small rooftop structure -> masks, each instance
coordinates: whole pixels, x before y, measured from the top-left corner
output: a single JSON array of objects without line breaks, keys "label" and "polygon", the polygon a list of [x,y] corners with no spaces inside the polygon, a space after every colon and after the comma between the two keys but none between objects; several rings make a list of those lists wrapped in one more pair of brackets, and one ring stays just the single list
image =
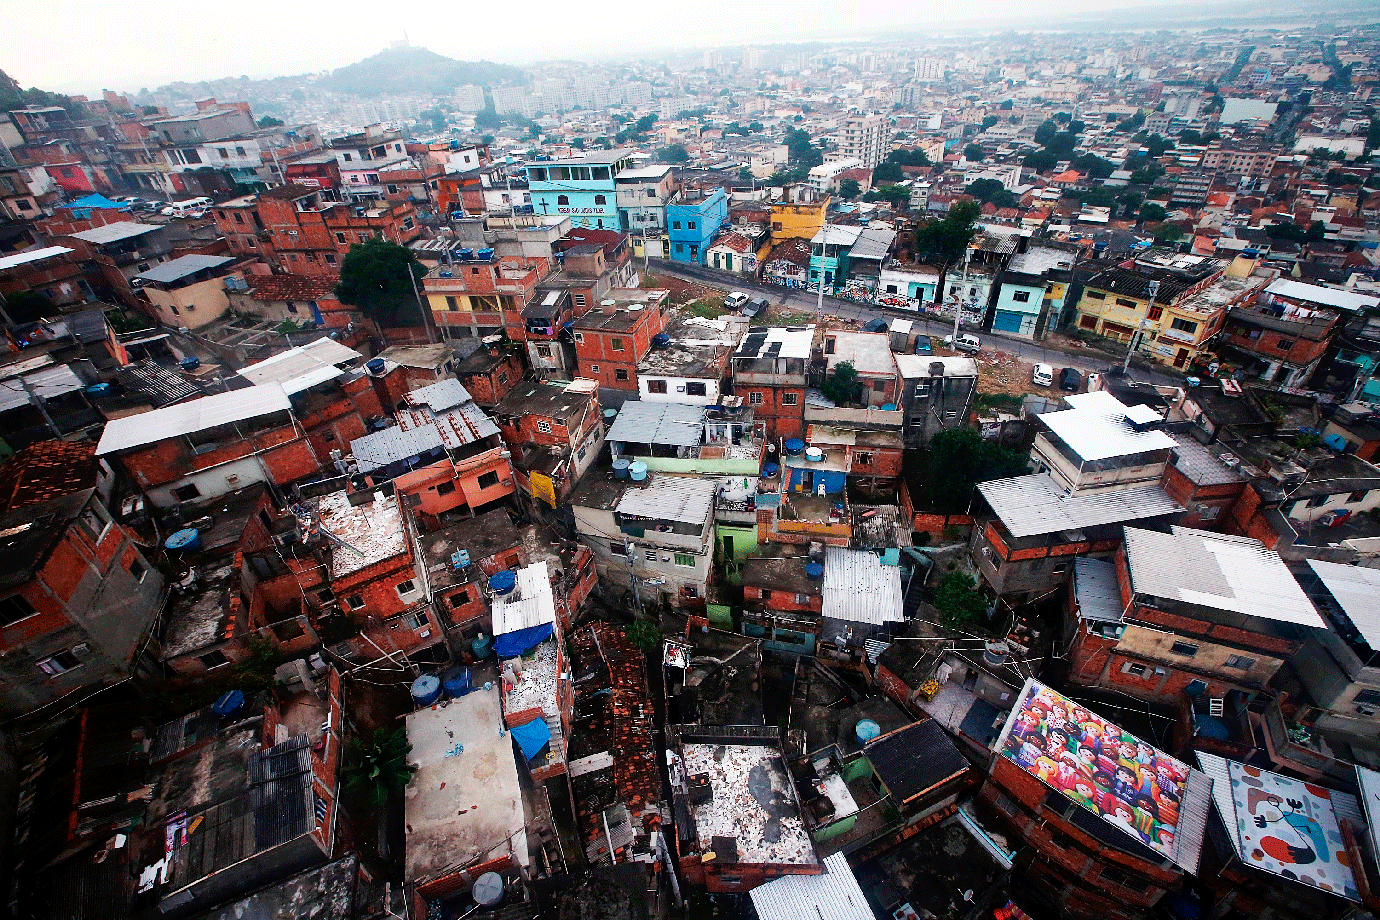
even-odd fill
[{"label": "small rooftop structure", "polygon": [[555,623],[555,607],[548,568],[545,561],[539,561],[518,569],[515,574],[517,584],[509,594],[494,597],[492,605],[493,632],[496,637]]},{"label": "small rooftop structure", "polygon": [[51,246],[41,248],[31,249],[0,257],[0,273],[24,265],[46,260],[73,252],[71,248],[60,246]]},{"label": "small rooftop structure", "polygon": [[407,542],[395,496],[375,492],[372,501],[357,505],[350,502],[350,493],[340,490],[320,497],[316,508],[322,530],[328,532],[335,546],[332,555],[331,576],[337,578],[353,573],[383,560],[407,552]]},{"label": "small rooftop structure", "polygon": [[836,853],[824,859],[825,872],[819,875],[787,876],[773,880],[752,890],[750,894],[759,920],[801,920],[805,918],[821,920],[873,920],[874,914],[844,854]]},{"label": "small rooftop structure", "polygon": [[827,366],[831,372],[840,362],[850,362],[859,375],[890,376],[896,371],[890,344],[890,336],[885,333],[841,332],[829,331],[826,335],[826,343],[831,339],[835,342],[832,353],[826,348]]},{"label": "small rooftop structure", "polygon": [[879,626],[891,622],[902,622],[904,618],[899,566],[883,564],[880,557],[874,553],[827,545],[825,549],[825,571],[822,592],[822,616],[832,619]]},{"label": "small rooftop structure", "polygon": [[969,762],[954,744],[938,721],[929,719],[916,722],[867,741],[863,747],[864,754],[892,797],[896,806],[901,807],[935,789],[966,774],[970,768]]},{"label": "small rooftop structure", "polygon": [[1355,566],[1309,559],[1308,564],[1369,647],[1373,649],[1380,649],[1380,570],[1362,566]]},{"label": "small rooftop structure", "polygon": [[112,419],[107,422],[97,449],[97,455],[101,456],[224,425],[290,410],[291,403],[281,384],[273,383],[216,394],[135,415]]},{"label": "small rooftop structure", "polygon": [[[1207,819],[1211,782],[1204,775],[1030,677],[1025,684],[996,744],[997,755],[1051,788],[1056,795],[1067,796],[1074,807],[1068,820],[1081,826],[1084,814],[1100,820],[1123,832],[1131,851],[1149,848],[1148,859],[1168,859],[1189,873],[1197,871]],[[1135,794],[1128,790],[1117,796],[1113,790],[1103,791],[1089,779],[1086,793],[1079,794],[1076,784],[1068,793],[1060,784],[1058,772],[1042,772],[1038,759],[1078,762],[1076,744],[1065,725],[1053,720],[1056,707],[1067,715],[1070,723],[1095,728],[1098,737],[1131,746],[1148,777],[1144,787],[1137,783]],[[1134,810],[1125,798],[1139,793],[1141,788],[1148,788],[1159,820],[1144,829],[1134,822]]]},{"label": "small rooftop structure", "polygon": [[1204,773],[1212,779],[1212,797],[1236,857],[1243,865],[1356,902],[1361,900],[1354,872],[1346,857],[1346,848],[1339,826],[1339,818],[1348,818],[1359,831],[1362,809],[1354,796],[1201,751],[1195,755]]},{"label": "small rooftop structure", "polygon": [[1278,554],[1268,549],[1258,540],[1173,526],[1170,534],[1125,527],[1125,547],[1133,593],[1297,625],[1325,628],[1325,623]]},{"label": "small rooftop structure", "polygon": [[1158,486],[1094,493],[1067,494],[1046,472],[979,483],[978,490],[1013,537],[1020,538],[1140,520],[1183,512],[1183,508]]},{"label": "small rooftop structure", "polygon": [[340,366],[359,361],[364,357],[358,352],[330,338],[321,338],[303,346],[298,346],[239,370],[239,376],[256,386],[278,382],[289,396],[321,383],[338,378],[347,372]]},{"label": "small rooftop structure", "polygon": [[1071,409],[1039,414],[1037,418],[1085,463],[1176,447],[1178,443],[1161,429],[1143,427],[1154,423],[1153,419],[1136,417],[1133,406],[1129,408],[1108,393],[1098,391],[1066,397]]},{"label": "small rooftop structure", "polygon": [[1279,278],[1270,283],[1265,289],[1265,293],[1289,300],[1326,307],[1350,313],[1355,313],[1380,306],[1380,298],[1376,297],[1319,285],[1310,284],[1286,278]]},{"label": "small rooftop structure", "polygon": [[70,234],[73,238],[97,245],[106,245],[146,234],[161,229],[160,225],[152,225],[129,221],[119,221]]},{"label": "small rooftop structure", "polygon": [[161,284],[172,284],[203,271],[219,268],[235,261],[235,257],[189,254],[157,265],[136,275],[134,279]]},{"label": "small rooftop structure", "polygon": [[1109,560],[1080,556],[1074,559],[1072,590],[1079,618],[1095,622],[1118,623],[1122,621],[1124,608],[1117,580],[1115,563]]},{"label": "small rooftop structure", "polygon": [[814,337],[815,327],[811,325],[802,327],[787,327],[751,328],[745,334],[734,355],[734,359],[751,359],[768,357],[806,359],[810,357],[811,345]]},{"label": "small rooftop structure", "polygon": [[705,407],[669,402],[626,401],[605,436],[611,442],[687,447],[698,446],[701,442],[706,412]]},{"label": "small rooftop structure", "polygon": [[708,520],[717,488],[715,480],[681,476],[656,475],[644,486],[634,486],[626,489],[615,507],[616,514],[652,520],[672,521],[688,524],[701,524]]},{"label": "small rooftop structure", "polygon": [[412,746],[411,761],[419,767],[405,791],[405,821],[408,829],[405,858],[405,879],[411,884],[422,884],[444,874],[511,852],[520,863],[528,865],[527,823],[511,738],[503,732],[499,687],[479,689],[451,701],[448,706],[424,708],[406,717],[407,737]]}]

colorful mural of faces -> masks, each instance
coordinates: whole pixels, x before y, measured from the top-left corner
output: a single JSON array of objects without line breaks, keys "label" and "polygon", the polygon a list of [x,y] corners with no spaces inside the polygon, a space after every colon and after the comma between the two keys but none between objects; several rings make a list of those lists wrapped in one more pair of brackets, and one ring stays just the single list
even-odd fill
[{"label": "colorful mural of faces", "polygon": [[1155,851],[1173,857],[1180,804],[1190,768],[1036,681],[1031,681],[1001,752],[1010,761],[1086,809],[1119,826]]}]

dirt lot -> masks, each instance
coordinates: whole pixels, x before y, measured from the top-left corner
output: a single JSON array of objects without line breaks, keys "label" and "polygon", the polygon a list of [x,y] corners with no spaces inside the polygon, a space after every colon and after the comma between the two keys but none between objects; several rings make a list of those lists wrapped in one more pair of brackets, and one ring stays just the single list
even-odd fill
[{"label": "dirt lot", "polygon": [[720,306],[728,291],[699,282],[691,281],[668,275],[653,272],[644,277],[644,285],[657,289],[664,289],[670,292],[669,300],[672,305],[684,305],[699,300],[707,300]]}]

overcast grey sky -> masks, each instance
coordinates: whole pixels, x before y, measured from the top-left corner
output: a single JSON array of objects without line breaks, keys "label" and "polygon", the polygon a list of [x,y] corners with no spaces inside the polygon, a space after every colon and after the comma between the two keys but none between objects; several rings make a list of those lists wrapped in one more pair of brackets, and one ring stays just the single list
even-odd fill
[{"label": "overcast grey sky", "polygon": [[[519,65],[541,60],[637,55],[662,49],[815,40],[844,40],[932,26],[1004,25],[1012,15],[1049,19],[1144,5],[1141,0],[1051,0],[1028,6],[1004,0],[794,0],[677,2],[650,0],[616,6],[530,0],[515,3],[418,0],[397,4],[343,0],[238,0],[223,4],[199,4],[166,0],[76,0],[58,9],[30,0],[0,0],[0,67],[26,87],[97,96],[103,88],[132,91],[178,80],[192,81],[242,75],[259,78],[333,69],[370,56],[407,32],[413,43],[461,60],[486,59]],[[1221,0],[1204,0],[1195,7],[1211,6]],[[1032,18],[1018,24],[1030,29]]]}]

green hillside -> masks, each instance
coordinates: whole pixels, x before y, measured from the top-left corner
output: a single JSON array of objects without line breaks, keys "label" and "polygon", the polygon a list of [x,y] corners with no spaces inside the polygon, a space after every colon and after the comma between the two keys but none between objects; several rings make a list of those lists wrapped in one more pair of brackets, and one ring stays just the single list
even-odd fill
[{"label": "green hillside", "polygon": [[521,69],[485,61],[475,62],[456,61],[422,48],[410,47],[386,50],[357,63],[335,70],[318,84],[324,89],[363,96],[375,96],[416,92],[444,94],[461,85],[521,81],[525,76]]}]

